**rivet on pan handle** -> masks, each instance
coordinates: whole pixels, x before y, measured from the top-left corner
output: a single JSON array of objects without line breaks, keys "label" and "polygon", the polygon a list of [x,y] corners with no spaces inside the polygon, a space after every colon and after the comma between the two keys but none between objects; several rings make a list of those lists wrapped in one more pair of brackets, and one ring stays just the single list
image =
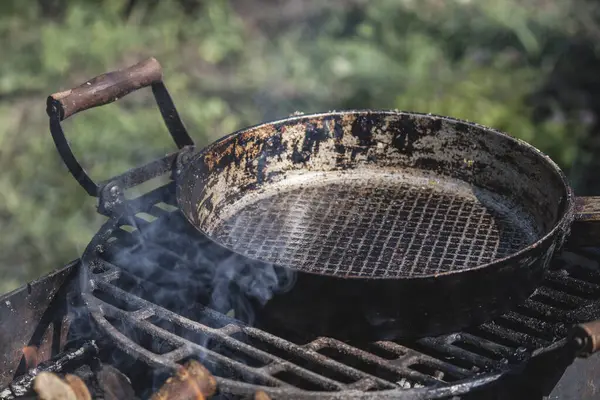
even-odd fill
[{"label": "rivet on pan handle", "polygon": [[588,322],[579,324],[573,327],[569,336],[569,342],[578,357],[587,357],[600,350],[600,320]]}]

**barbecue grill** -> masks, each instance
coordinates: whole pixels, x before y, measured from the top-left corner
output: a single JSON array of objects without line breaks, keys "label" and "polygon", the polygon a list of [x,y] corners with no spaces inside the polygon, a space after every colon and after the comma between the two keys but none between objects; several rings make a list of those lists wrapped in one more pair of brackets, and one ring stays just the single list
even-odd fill
[{"label": "barbecue grill", "polygon": [[[96,289],[86,301],[94,306],[88,310],[77,300],[85,261],[78,261],[1,299],[0,314],[3,326],[13,326],[11,333],[3,329],[0,341],[1,371],[0,387],[9,386],[0,398],[9,399],[19,392],[19,378],[27,377],[26,356],[22,353],[24,346],[37,347],[40,361],[61,355],[65,345],[83,340],[96,340],[105,353],[105,362],[123,366],[123,372],[135,378],[133,371],[154,370],[159,374],[170,370],[179,361],[191,356],[200,359],[217,375],[221,395],[234,394],[246,399],[260,387],[282,398],[348,398],[369,395],[373,398],[492,398],[490,393],[497,393],[500,398],[540,398],[553,390],[564,398],[594,398],[594,382],[600,363],[596,355],[571,365],[573,353],[568,346],[567,335],[571,324],[600,318],[600,250],[577,248],[556,257],[543,283],[529,299],[510,312],[488,323],[448,335],[422,338],[412,342],[382,341],[371,343],[345,343],[329,337],[315,338],[295,331],[280,336],[242,323],[222,313],[203,306],[190,277],[204,271],[192,270],[186,278],[179,275],[190,266],[157,230],[149,229],[152,223],[167,227],[183,238],[192,234],[186,222],[173,206],[173,184],[168,184],[138,198],[137,206],[126,220],[109,221],[99,233],[97,259],[90,266],[88,278]],[[141,394],[161,379],[147,373],[135,384]],[[174,251],[168,256],[144,253],[147,248],[166,246]],[[128,262],[117,255],[123,251],[140,256],[139,264]],[[142,275],[149,265],[160,266],[161,274],[153,277]],[[173,289],[173,282],[187,282]],[[156,218],[150,224],[148,214]],[[115,358],[116,351],[124,354]],[[108,233],[109,226],[117,228]]]},{"label": "barbecue grill", "polygon": [[[0,330],[0,366],[0,399],[11,399],[31,392],[31,379],[42,370],[79,373],[85,380],[101,381],[98,371],[113,366],[131,379],[131,387],[139,397],[147,397],[182,363],[191,358],[201,361],[216,376],[220,398],[251,398],[259,389],[274,398],[409,398],[540,398],[551,393],[554,398],[594,398],[600,359],[596,356],[574,362],[575,345],[594,351],[594,331],[589,329],[574,339],[567,336],[573,325],[600,318],[600,249],[579,247],[575,235],[568,250],[554,257],[535,293],[508,312],[488,322],[443,335],[406,340],[341,340],[335,337],[323,337],[295,327],[289,316],[283,313],[265,322],[256,311],[258,298],[268,302],[268,295],[257,295],[252,291],[264,287],[273,274],[257,277],[251,274],[253,261],[244,259],[199,234],[178,208],[174,178],[190,154],[188,146],[194,144],[180,121],[163,82],[152,87],[161,111],[180,151],[96,185],[74,158],[56,120],[51,119],[51,130],[64,161],[87,191],[99,197],[98,211],[109,217],[79,260],[0,299],[0,320],[3,326],[13,326],[13,331]],[[122,191],[159,176],[171,177],[160,186],[136,198],[126,200]],[[276,279],[292,285],[285,275]]]}]

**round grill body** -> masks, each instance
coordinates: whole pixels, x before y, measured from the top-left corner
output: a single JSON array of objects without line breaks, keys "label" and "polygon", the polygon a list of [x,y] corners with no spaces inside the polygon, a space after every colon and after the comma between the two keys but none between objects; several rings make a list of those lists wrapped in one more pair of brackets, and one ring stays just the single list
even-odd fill
[{"label": "round grill body", "polygon": [[275,295],[258,317],[265,325],[279,321],[278,316],[296,315],[297,329],[307,329],[325,334],[343,334],[408,336],[440,333],[491,318],[529,295],[534,289],[556,245],[562,245],[573,215],[573,195],[562,173],[555,164],[532,146],[499,132],[478,125],[439,116],[397,112],[349,111],[297,117],[253,127],[229,135],[199,152],[186,165],[178,180],[178,199],[185,216],[198,230],[223,246],[252,259],[294,272],[297,280],[291,291]]}]

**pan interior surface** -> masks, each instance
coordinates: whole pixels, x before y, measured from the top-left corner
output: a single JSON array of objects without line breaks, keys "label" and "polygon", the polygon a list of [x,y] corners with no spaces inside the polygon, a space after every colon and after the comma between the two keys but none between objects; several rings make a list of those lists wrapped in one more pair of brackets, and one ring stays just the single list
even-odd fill
[{"label": "pan interior surface", "polygon": [[300,172],[262,190],[249,193],[221,210],[220,219],[211,233],[214,238],[235,251],[248,257],[308,272],[335,276],[373,278],[406,278],[433,275],[472,268],[510,255],[534,243],[542,236],[531,215],[504,197],[456,179],[440,178],[433,174],[420,171],[360,168],[352,171]]}]

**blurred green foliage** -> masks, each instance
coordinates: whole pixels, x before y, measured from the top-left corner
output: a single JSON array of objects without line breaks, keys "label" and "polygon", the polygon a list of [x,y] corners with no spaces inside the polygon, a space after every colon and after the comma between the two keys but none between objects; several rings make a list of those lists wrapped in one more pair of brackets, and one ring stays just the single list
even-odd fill
[{"label": "blurred green foliage", "polygon": [[[558,51],[556,44],[580,33],[582,27],[571,2],[565,0],[489,1],[396,0],[278,1],[175,0],[169,1],[95,0],[45,0],[34,1],[6,0],[0,3],[0,34],[4,53],[0,68],[0,220],[3,228],[0,238],[0,294],[76,258],[103,220],[95,213],[95,204],[69,175],[59,159],[49,135],[44,104],[47,94],[72,87],[98,74],[132,64],[148,56],[155,56],[163,65],[165,81],[192,136],[201,145],[242,127],[300,111],[308,112],[347,108],[394,108],[447,115],[476,121],[508,132],[538,146],[567,169],[578,155],[578,145],[588,130],[576,112],[565,113],[552,106],[545,118],[534,118],[531,96],[539,90],[552,70]],[[147,90],[113,104],[78,114],[64,124],[70,142],[94,179],[102,180],[174,149]]]}]

